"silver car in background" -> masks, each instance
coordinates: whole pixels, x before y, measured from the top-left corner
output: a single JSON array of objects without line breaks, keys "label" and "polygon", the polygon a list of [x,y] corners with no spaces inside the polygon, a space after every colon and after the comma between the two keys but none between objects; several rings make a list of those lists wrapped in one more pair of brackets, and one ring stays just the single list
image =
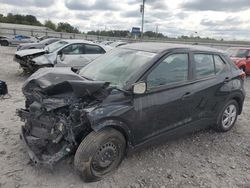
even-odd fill
[{"label": "silver car in background", "polygon": [[51,44],[47,46],[43,49],[32,49],[17,51],[14,57],[14,61],[18,62],[25,72],[33,73],[40,68],[45,67],[55,67],[53,66],[62,67],[71,67],[77,70],[85,66],[93,60],[99,56],[103,54],[112,49],[111,47],[102,46],[89,41],[83,40],[74,40],[62,40]]},{"label": "silver car in background", "polygon": [[17,51],[21,50],[30,49],[42,49],[51,44],[60,40],[62,39],[59,38],[47,38],[49,39],[45,39],[36,43],[27,43],[18,45],[17,50]]},{"label": "silver car in background", "polygon": [[19,35],[15,35],[13,36],[2,36],[0,39],[0,45],[3,46],[16,46],[22,43],[29,43],[38,42],[38,41],[35,37],[31,36]]}]

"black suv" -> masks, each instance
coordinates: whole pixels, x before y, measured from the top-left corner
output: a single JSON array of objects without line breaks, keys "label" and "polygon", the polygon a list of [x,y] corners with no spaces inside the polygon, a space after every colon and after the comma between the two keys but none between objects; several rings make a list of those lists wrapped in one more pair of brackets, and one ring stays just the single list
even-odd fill
[{"label": "black suv", "polygon": [[158,143],[185,133],[198,130],[209,126],[223,132],[230,130],[236,122],[237,116],[241,114],[245,96],[244,85],[245,73],[238,69],[223,52],[214,49],[198,46],[193,46],[157,43],[136,43],[119,47],[100,57],[85,67],[77,74],[66,68],[45,68],[32,75],[25,83],[23,87],[23,92],[26,98],[26,108],[17,110],[18,114],[25,123],[22,128],[21,137],[27,147],[29,155],[34,163],[51,166],[65,156],[71,154],[75,154],[74,163],[76,169],[85,181],[96,181],[108,174],[120,164],[125,154],[152,143]]}]

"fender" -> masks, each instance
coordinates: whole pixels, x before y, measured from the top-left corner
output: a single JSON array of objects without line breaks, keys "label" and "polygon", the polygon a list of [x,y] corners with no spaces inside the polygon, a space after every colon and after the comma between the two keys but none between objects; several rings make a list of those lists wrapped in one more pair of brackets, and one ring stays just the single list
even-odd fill
[{"label": "fender", "polygon": [[245,99],[244,95],[244,93],[243,95],[240,91],[236,91],[228,97],[226,101],[228,101],[232,99],[236,100],[239,105],[239,116],[242,112],[243,108],[244,97]]},{"label": "fender", "polygon": [[126,123],[118,119],[114,119],[110,118],[108,119],[104,119],[98,122],[97,124],[91,123],[91,128],[96,132],[97,132],[105,128],[111,128],[115,129],[119,131],[124,135],[126,140],[129,147],[133,147],[132,146],[134,142],[133,135],[132,137],[131,131],[128,127]]},{"label": "fender", "polygon": [[33,58],[32,61],[33,61],[35,65],[40,65],[38,66],[45,65],[52,65],[56,64],[54,62],[56,58],[55,59],[54,54],[43,54],[43,55]]}]

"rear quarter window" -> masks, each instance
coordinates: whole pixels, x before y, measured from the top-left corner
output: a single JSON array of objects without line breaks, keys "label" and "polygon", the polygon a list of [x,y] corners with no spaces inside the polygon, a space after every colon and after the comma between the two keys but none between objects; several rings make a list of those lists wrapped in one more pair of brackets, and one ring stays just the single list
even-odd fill
[{"label": "rear quarter window", "polygon": [[214,55],[215,70],[216,74],[217,74],[223,71],[224,70],[225,70],[226,65],[224,61],[222,60],[220,56],[216,55]]},{"label": "rear quarter window", "polygon": [[232,70],[239,70],[239,69],[235,64],[229,57],[228,55],[224,55],[223,58],[224,56],[224,60],[225,58],[227,62],[230,66]]}]

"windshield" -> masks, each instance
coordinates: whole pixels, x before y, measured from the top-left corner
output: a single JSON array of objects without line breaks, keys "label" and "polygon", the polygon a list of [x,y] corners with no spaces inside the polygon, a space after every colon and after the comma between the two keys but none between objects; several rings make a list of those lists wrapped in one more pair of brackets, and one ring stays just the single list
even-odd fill
[{"label": "windshield", "polygon": [[81,70],[79,74],[84,77],[91,80],[102,81],[110,82],[112,84],[110,85],[115,85],[121,87],[123,87],[130,78],[142,67],[149,63],[149,61],[157,54],[153,53],[140,51],[125,49],[115,49],[104,55],[96,59],[89,64]]},{"label": "windshield", "polygon": [[229,56],[232,57],[245,58],[247,56],[248,50],[246,49],[234,49],[232,48],[227,50]]},{"label": "windshield", "polygon": [[67,44],[69,43],[64,41],[63,41],[60,41],[53,43],[49,45],[45,48],[48,52],[48,53],[52,53],[59,49],[60,48],[66,45]]}]

